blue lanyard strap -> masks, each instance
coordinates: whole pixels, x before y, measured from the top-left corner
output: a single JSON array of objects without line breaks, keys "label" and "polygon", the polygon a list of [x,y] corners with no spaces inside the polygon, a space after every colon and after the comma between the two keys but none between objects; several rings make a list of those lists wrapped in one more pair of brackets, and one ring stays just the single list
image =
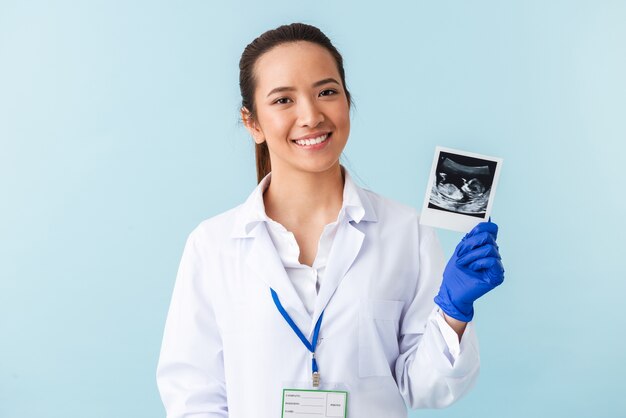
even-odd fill
[{"label": "blue lanyard strap", "polygon": [[318,319],[313,332],[312,342],[309,342],[301,331],[283,307],[275,291],[271,288],[270,288],[273,300],[278,310],[289,325],[305,346],[312,354],[312,373],[318,373],[318,368],[315,356],[315,351],[319,336],[319,332],[321,325],[324,312],[321,313]]}]

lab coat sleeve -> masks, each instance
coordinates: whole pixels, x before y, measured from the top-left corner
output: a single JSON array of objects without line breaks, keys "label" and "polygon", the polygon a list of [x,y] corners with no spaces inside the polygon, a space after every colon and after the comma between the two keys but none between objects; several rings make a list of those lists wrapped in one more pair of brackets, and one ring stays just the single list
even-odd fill
[{"label": "lab coat sleeve", "polygon": [[471,389],[475,382],[479,371],[479,358],[478,343],[472,321],[468,323],[459,345],[457,335],[445,321],[433,301],[441,283],[445,261],[441,247],[433,228],[419,225],[419,272],[414,298],[408,307],[401,322],[398,359],[395,366],[397,384],[403,398],[410,408],[443,408],[455,402]]},{"label": "lab coat sleeve", "polygon": [[157,382],[160,394],[167,413],[167,418],[215,418],[228,416],[221,337],[217,329],[214,312],[211,303],[211,296],[207,290],[207,270],[193,232],[187,241],[179,267],[165,327],[160,356],[157,368]]}]

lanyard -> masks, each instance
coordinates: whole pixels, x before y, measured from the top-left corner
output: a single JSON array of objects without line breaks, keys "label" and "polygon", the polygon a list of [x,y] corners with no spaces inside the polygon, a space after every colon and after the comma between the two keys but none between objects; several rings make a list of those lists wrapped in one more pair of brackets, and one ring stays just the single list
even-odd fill
[{"label": "lanyard", "polygon": [[318,340],[319,332],[324,312],[321,313],[318,319],[314,329],[312,340],[310,343],[283,307],[275,291],[271,288],[270,288],[273,300],[277,308],[283,317],[308,350],[312,353],[312,377],[313,387],[319,387],[320,379],[318,367],[315,355],[315,351]]}]

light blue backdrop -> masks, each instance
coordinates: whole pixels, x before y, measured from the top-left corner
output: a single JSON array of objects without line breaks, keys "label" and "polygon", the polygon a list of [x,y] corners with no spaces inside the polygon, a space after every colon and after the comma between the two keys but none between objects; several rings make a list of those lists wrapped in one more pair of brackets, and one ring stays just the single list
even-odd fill
[{"label": "light blue backdrop", "polygon": [[[476,320],[482,349],[482,373],[476,388],[455,406],[442,411],[412,411],[413,417],[617,417],[626,414],[624,391],[625,360],[624,187],[626,115],[626,3],[622,1],[460,1],[416,2],[310,1],[219,2],[202,1],[0,1],[0,418],[163,417],[154,377],[166,311],[185,237],[201,220],[241,203],[255,185],[252,142],[239,122],[238,60],[244,46],[263,31],[294,20],[314,24],[326,32],[344,55],[348,83],[356,102],[345,163],[365,187],[420,208],[435,144],[503,157],[504,163],[493,219],[501,225],[500,244],[507,272],[505,284],[478,303]],[[443,231],[439,234],[449,255],[461,234]]]}]

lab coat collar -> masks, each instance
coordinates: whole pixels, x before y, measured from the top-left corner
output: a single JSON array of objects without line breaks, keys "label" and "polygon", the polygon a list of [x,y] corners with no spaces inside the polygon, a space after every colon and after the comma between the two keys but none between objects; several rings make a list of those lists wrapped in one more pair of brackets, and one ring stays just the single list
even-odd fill
[{"label": "lab coat collar", "polygon": [[327,263],[325,275],[317,297],[312,318],[308,313],[289,278],[268,233],[267,226],[269,219],[265,213],[263,199],[263,192],[270,180],[271,173],[263,179],[240,209],[240,216],[236,221],[233,236],[242,238],[253,237],[246,251],[245,264],[250,273],[265,281],[268,286],[276,291],[284,307],[301,330],[310,337],[316,322],[360,251],[364,238],[364,233],[355,226],[362,221],[377,221],[376,215],[367,193],[353,182],[348,172],[342,167],[345,179],[342,208],[339,213],[339,223]]},{"label": "lab coat collar", "polygon": [[[324,277],[315,302],[313,317],[309,314],[294,287],[271,240],[266,223],[262,221],[256,229],[254,239],[244,241],[250,244],[245,251],[245,265],[249,274],[262,280],[277,293],[284,308],[290,315],[292,319],[304,334],[311,338],[315,324],[329,302],[345,275],[356,259],[362,247],[365,234],[357,228],[353,222],[341,222],[338,226],[338,230],[333,242],[329,256]],[[270,299],[269,288],[266,298]]]},{"label": "lab coat collar", "polygon": [[[240,206],[238,215],[235,220],[232,232],[231,237],[236,238],[245,238],[255,236],[254,232],[259,223],[270,221],[265,212],[263,194],[271,179],[271,171],[261,181],[255,188],[245,202]],[[344,185],[342,207],[340,211],[340,218],[344,213],[348,222],[353,221],[358,224],[362,221],[377,222],[377,217],[372,204],[366,190],[358,186],[353,180],[347,169],[342,164],[341,168],[345,178]]]},{"label": "lab coat collar", "polygon": [[289,278],[278,253],[274,246],[267,230],[267,224],[261,221],[255,231],[254,239],[245,241],[251,244],[246,251],[245,260],[245,265],[248,270],[248,274],[262,279],[268,285],[267,298],[268,302],[271,298],[269,288],[276,291],[284,308],[289,312],[293,320],[303,332],[307,333],[310,326],[311,319],[302,301],[299,297]]}]

